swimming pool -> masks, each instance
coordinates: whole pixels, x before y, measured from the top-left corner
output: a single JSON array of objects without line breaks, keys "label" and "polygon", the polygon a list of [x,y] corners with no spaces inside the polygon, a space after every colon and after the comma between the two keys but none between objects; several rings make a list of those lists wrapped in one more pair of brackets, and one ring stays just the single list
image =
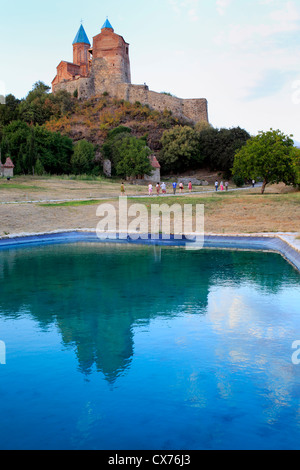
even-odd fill
[{"label": "swimming pool", "polygon": [[0,449],[165,449],[182,450],[205,449],[300,449],[300,366],[292,362],[292,343],[300,338],[300,274],[279,255],[273,253],[219,250],[187,251],[180,247],[140,246],[103,243],[75,243],[71,244],[10,248],[0,252],[0,340],[5,344],[6,360],[0,367]]}]

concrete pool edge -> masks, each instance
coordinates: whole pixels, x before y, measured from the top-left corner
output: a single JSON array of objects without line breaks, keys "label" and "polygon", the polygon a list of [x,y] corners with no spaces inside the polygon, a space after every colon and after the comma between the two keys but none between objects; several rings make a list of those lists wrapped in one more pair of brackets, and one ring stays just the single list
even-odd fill
[{"label": "concrete pool edge", "polygon": [[[300,240],[295,239],[297,234],[289,233],[268,233],[246,234],[214,234],[206,233],[204,236],[204,244],[203,248],[222,249],[266,251],[278,253],[282,256],[300,272]],[[188,245],[192,246],[192,242],[183,236],[181,240],[177,240],[173,237],[169,240],[161,240],[163,239],[152,240],[150,234],[146,240],[133,240],[129,238],[121,240],[117,238],[113,238],[105,240],[100,240],[97,236],[96,229],[72,229],[68,230],[58,230],[50,232],[40,233],[23,233],[0,237],[0,250],[6,248],[13,248],[19,246],[23,246],[47,244],[70,243],[83,242],[116,243],[146,244],[168,246],[184,246]]]}]

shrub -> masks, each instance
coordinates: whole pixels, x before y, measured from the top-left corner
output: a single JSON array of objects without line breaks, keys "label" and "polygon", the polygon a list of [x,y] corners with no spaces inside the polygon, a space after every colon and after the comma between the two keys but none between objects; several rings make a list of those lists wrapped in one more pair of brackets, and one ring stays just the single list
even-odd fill
[{"label": "shrub", "polygon": [[233,180],[234,184],[238,187],[240,187],[244,186],[245,182],[244,178],[238,174],[236,174],[233,176]]}]

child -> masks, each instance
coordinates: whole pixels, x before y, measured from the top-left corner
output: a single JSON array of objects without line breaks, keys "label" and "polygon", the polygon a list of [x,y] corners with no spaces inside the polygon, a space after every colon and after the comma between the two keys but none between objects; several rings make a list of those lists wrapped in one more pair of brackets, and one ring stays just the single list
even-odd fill
[{"label": "child", "polygon": [[190,180],[188,187],[190,194],[192,191],[192,183]]},{"label": "child", "polygon": [[157,195],[159,195],[160,191],[160,185],[158,182],[156,186]]},{"label": "child", "polygon": [[162,193],[165,194],[166,194],[166,186],[164,182],[163,182],[161,187],[162,189]]},{"label": "child", "polygon": [[180,190],[180,192],[181,194],[184,188],[183,185],[182,181],[179,186]]},{"label": "child", "polygon": [[152,196],[153,187],[151,183],[150,183],[148,187],[149,195],[150,196]]},{"label": "child", "polygon": [[124,196],[125,192],[124,182],[123,184],[122,182],[121,187],[121,195]]}]

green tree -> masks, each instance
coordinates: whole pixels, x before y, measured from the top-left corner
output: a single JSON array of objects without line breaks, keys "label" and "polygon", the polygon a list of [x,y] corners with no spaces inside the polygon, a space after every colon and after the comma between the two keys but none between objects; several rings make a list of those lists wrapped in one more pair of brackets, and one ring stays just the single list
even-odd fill
[{"label": "green tree", "polygon": [[293,150],[294,144],[292,138],[283,134],[280,130],[275,130],[271,129],[267,132],[261,132],[256,136],[247,141],[246,145],[239,150],[236,154],[232,171],[234,175],[239,175],[246,179],[263,179],[262,194],[265,192],[266,185],[282,182],[289,185],[295,183],[295,170],[293,164]]},{"label": "green tree", "polygon": [[50,90],[52,88],[41,81],[37,81],[33,86],[32,91],[29,92],[28,96],[31,97],[33,96],[34,97],[37,95],[43,95],[44,93],[48,93]]},{"label": "green tree", "polygon": [[[27,147],[30,136],[30,126],[23,122],[19,120],[17,121],[13,121],[9,124],[3,128],[2,132],[1,151],[1,158],[4,162],[8,155],[12,158],[14,164],[22,173],[28,170],[26,166],[27,152]],[[24,159],[25,161],[25,167],[24,164]]]},{"label": "green tree", "polygon": [[18,109],[20,102],[14,95],[10,94],[5,97],[5,104],[0,104],[0,126],[4,126],[10,123],[14,120],[17,120],[19,116],[19,109]]},{"label": "green tree", "polygon": [[292,155],[293,161],[292,165],[295,173],[295,182],[299,187],[300,183],[300,149],[296,147],[295,146],[292,150]]},{"label": "green tree", "polygon": [[28,123],[34,124],[38,124],[42,125],[50,118],[52,113],[51,110],[51,101],[49,98],[49,93],[50,87],[40,81],[35,83],[32,89],[28,94],[24,100],[20,103],[19,108],[20,118]]},{"label": "green tree", "polygon": [[27,150],[24,156],[25,157],[24,166],[28,171],[28,173],[34,173],[34,169],[37,157],[35,139],[35,128],[31,126],[30,130],[30,134],[27,139]]},{"label": "green tree", "polygon": [[83,139],[75,144],[74,152],[71,161],[71,165],[72,171],[76,174],[86,174],[90,173],[92,169],[95,156],[95,150],[94,145]]},{"label": "green tree", "polygon": [[20,159],[18,159],[15,166],[14,170],[14,174],[17,175],[21,175],[23,173],[21,164]]},{"label": "green tree", "polygon": [[112,165],[112,175],[116,175],[117,171],[116,169],[119,162],[122,158],[122,156],[120,152],[120,148],[124,139],[128,137],[131,133],[131,129],[127,127],[123,126],[119,126],[114,129],[108,132],[107,138],[101,148],[102,158],[105,159],[110,160]]},{"label": "green tree", "polygon": [[207,127],[200,131],[199,140],[199,144],[200,152],[204,159],[205,166],[209,167],[213,171],[223,172],[226,178],[231,178],[231,170],[233,165],[235,154],[250,138],[249,133],[239,127],[228,129],[224,128],[218,129]]},{"label": "green tree", "polygon": [[50,87],[42,82],[39,81],[34,84],[32,89],[23,100],[16,99],[12,94],[7,95],[5,105],[0,105],[0,140],[2,137],[2,133],[3,127],[15,121],[19,120],[26,123],[35,125],[37,124],[42,125],[53,117],[58,118],[73,111],[75,107],[76,100],[66,90],[61,90],[54,94],[49,93]]},{"label": "green tree", "polygon": [[150,175],[153,169],[150,163],[149,156],[151,154],[151,150],[147,147],[144,139],[138,139],[132,136],[126,136],[122,141],[119,147],[119,151],[121,158],[117,164],[116,169],[117,175],[125,178],[128,177],[136,177],[146,175]]},{"label": "green tree", "polygon": [[71,139],[56,132],[51,132],[42,126],[31,126],[21,121],[14,121],[4,127],[2,132],[1,151],[1,158],[3,159],[9,155],[12,159],[19,172],[24,173],[32,173],[38,155],[41,162],[44,168],[47,173],[57,174],[68,173],[70,170],[70,161],[73,151],[73,143]]},{"label": "green tree", "polygon": [[59,132],[53,132],[49,131],[43,126],[35,126],[35,132],[36,154],[39,155],[39,158],[44,168],[46,173],[55,174],[64,174],[69,173],[71,167],[70,163],[73,152],[73,142],[69,137],[61,135]]},{"label": "green tree", "polygon": [[190,126],[180,126],[178,125],[173,128],[164,132],[160,142],[161,142],[162,148],[160,152],[159,159],[164,171],[180,172],[185,170],[199,167],[203,160],[199,150],[199,133]]},{"label": "green tree", "polygon": [[0,147],[0,163],[3,163],[4,165],[7,156],[9,155],[9,148],[8,141],[6,137],[2,137],[2,139]]},{"label": "green tree", "polygon": [[34,173],[39,176],[42,176],[45,172],[44,168],[38,156],[34,169]]},{"label": "green tree", "polygon": [[63,90],[58,91],[55,95],[50,93],[49,94],[50,87],[41,82],[37,82],[33,87],[24,100],[18,105],[18,111],[20,119],[30,124],[34,124],[42,125],[53,117],[58,118],[74,110],[75,102],[76,100],[67,91]]},{"label": "green tree", "polygon": [[55,95],[52,94],[48,95],[52,102],[53,103],[52,108],[52,115],[56,117],[57,118],[61,117],[63,115],[73,112],[75,107],[75,100],[73,99],[71,94],[65,90],[60,90],[55,93]]},{"label": "green tree", "polygon": [[206,130],[213,129],[213,127],[209,122],[205,121],[200,121],[196,123],[194,127],[196,131],[197,130],[200,133]]}]

